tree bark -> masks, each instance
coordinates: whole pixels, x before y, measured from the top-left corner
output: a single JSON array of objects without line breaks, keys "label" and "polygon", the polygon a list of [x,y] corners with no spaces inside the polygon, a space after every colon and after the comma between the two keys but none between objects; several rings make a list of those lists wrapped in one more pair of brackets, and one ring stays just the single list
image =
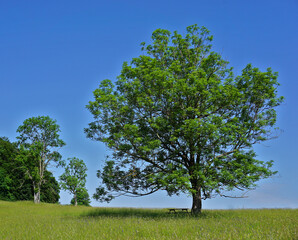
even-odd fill
[{"label": "tree bark", "polygon": [[201,213],[202,206],[201,189],[202,188],[200,188],[196,191],[197,192],[192,194],[193,199],[192,210],[191,209],[192,214],[197,214]]},{"label": "tree bark", "polygon": [[39,204],[40,202],[40,186],[33,186],[34,194],[34,203]]},{"label": "tree bark", "polygon": [[77,206],[77,194],[75,192],[74,197],[74,205]]}]

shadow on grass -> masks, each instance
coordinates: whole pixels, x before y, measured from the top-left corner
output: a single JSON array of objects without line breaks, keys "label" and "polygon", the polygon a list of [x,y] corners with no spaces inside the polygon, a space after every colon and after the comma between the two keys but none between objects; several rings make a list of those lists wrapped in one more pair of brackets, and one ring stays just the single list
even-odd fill
[{"label": "shadow on grass", "polygon": [[81,217],[95,217],[93,218],[101,217],[105,217],[126,218],[130,217],[141,218],[148,218],[152,219],[157,218],[195,218],[199,219],[204,218],[220,218],[224,217],[224,214],[220,213],[221,212],[209,211],[204,211],[200,214],[198,215],[194,215],[190,213],[180,212],[182,213],[169,213],[168,209],[147,209],[127,208],[95,208],[82,214]]}]

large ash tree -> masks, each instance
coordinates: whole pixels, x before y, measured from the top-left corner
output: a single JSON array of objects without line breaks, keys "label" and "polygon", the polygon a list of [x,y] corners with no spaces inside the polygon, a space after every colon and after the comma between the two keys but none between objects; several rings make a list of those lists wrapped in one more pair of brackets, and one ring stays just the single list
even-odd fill
[{"label": "large ash tree", "polygon": [[98,88],[94,92],[94,99],[86,106],[95,118],[85,130],[87,137],[105,143],[113,152],[112,159],[106,161],[105,165],[98,175],[102,180],[103,185],[98,187],[94,197],[101,201],[109,201],[119,195],[143,196],[165,189],[169,195],[186,193],[193,197],[192,213],[200,213],[202,206],[202,200],[217,196],[226,196],[226,192],[234,189],[245,190],[253,189],[258,180],[269,177],[275,173],[271,169],[272,161],[264,162],[257,159],[252,145],[272,138],[272,131],[276,122],[276,108],[282,101],[282,97],[277,97],[277,74],[269,68],[263,72],[249,64],[243,69],[241,75],[235,76],[225,60],[217,53],[211,51],[212,38],[206,28],[194,25],[187,28],[187,33],[185,37],[176,32],[172,34],[166,30],[158,29],[152,33],[152,45],[141,44],[144,55],[132,59],[130,64],[125,62],[115,87],[110,80],[103,80]]}]

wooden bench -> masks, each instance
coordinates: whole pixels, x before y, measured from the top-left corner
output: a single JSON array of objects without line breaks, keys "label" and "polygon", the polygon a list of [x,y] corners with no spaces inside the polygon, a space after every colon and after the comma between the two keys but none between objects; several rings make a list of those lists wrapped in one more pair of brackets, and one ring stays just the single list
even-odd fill
[{"label": "wooden bench", "polygon": [[168,211],[169,209],[169,213],[180,213],[178,212],[182,213],[182,212],[186,213],[190,213],[188,210],[188,208],[169,208]]}]

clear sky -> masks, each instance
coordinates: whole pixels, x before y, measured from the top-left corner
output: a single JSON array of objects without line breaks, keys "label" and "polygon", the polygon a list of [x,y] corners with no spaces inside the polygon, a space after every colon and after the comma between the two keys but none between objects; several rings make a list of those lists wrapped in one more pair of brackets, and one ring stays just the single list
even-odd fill
[{"label": "clear sky", "polygon": [[[238,74],[248,62],[263,70],[270,67],[279,73],[279,93],[287,99],[278,109],[278,118],[277,125],[283,130],[277,138],[255,147],[261,161],[275,160],[274,169],[279,171],[278,175],[270,179],[260,181],[257,189],[248,193],[249,199],[229,199],[219,198],[203,201],[203,208],[229,208],[298,207],[298,179],[297,175],[298,123],[298,0],[253,0],[249,1],[229,0],[188,0],[180,1],[174,0],[78,1],[35,1],[17,1],[1,0],[0,5],[0,136],[6,136],[12,141],[16,140],[16,129],[25,119],[33,116],[48,115],[57,121],[61,128],[61,137],[68,144],[60,150],[63,158],[76,157],[83,159],[88,167],[87,189],[91,197],[100,181],[96,178],[96,171],[103,166],[103,162],[108,152],[104,145],[86,138],[83,130],[93,118],[84,106],[93,98],[92,92],[102,79],[110,79],[114,81],[121,71],[122,63],[140,55],[140,42],[150,42],[151,33],[158,28],[184,33],[187,26],[194,24],[207,27],[214,36],[213,49],[223,55]],[[191,199],[186,196],[167,197],[165,193],[161,192],[150,196],[141,198],[131,198],[123,197],[115,200],[108,204],[103,204],[92,200],[92,206],[143,207],[191,207]],[[61,192],[61,204],[69,204],[71,196],[67,193]],[[61,169],[51,169],[57,178],[62,173]]]}]

